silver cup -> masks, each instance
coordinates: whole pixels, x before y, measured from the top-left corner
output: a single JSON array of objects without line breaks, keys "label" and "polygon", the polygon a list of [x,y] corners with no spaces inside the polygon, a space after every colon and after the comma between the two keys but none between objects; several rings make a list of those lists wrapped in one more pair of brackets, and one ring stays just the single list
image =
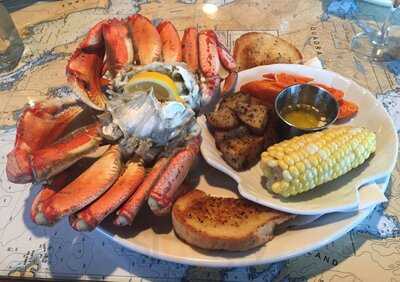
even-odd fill
[{"label": "silver cup", "polygon": [[[310,132],[312,132],[324,129],[336,121],[339,110],[339,103],[325,90],[316,86],[308,84],[295,84],[297,85],[290,86],[281,91],[277,96],[275,103],[275,111],[278,116],[280,121],[279,126],[279,131],[282,138],[288,138]],[[300,128],[286,120],[283,116],[283,111],[290,106],[293,107],[300,104],[312,106],[317,109],[326,120],[323,126],[311,128]]]}]

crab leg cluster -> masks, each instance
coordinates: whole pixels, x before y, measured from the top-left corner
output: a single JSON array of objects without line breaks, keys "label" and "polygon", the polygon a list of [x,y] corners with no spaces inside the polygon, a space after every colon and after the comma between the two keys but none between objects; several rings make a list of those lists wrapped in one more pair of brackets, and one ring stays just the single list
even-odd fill
[{"label": "crab leg cluster", "polygon": [[[192,139],[185,148],[179,150],[173,155],[159,159],[151,170],[146,174],[143,164],[140,160],[129,160],[125,163],[119,145],[102,145],[104,141],[99,134],[99,124],[96,122],[72,131],[68,132],[67,128],[73,121],[69,114],[75,106],[71,106],[62,110],[61,105],[39,103],[32,107],[27,107],[23,113],[16,130],[22,133],[17,135],[16,146],[8,155],[7,170],[10,181],[17,183],[38,182],[43,181],[42,189],[36,197],[31,208],[31,217],[36,224],[49,225],[53,224],[65,216],[70,216],[70,223],[73,228],[80,231],[88,231],[93,229],[107,216],[118,209],[114,223],[120,226],[131,225],[140,207],[147,202],[157,216],[168,213],[173,200],[182,192],[180,188],[183,181],[192,165],[199,150],[200,142],[199,137]],[[40,123],[59,135],[59,139],[45,141],[48,136],[43,129],[38,136],[24,135],[22,130],[31,119],[40,118],[43,111],[50,112],[61,111],[46,123]],[[85,166],[82,159],[96,159],[89,167]],[[63,126],[54,130],[53,124],[63,124]],[[34,146],[34,141],[41,144],[47,144],[43,147]],[[59,120],[63,118],[67,120],[63,123]],[[24,165],[25,170],[18,169]]]},{"label": "crab leg cluster", "polygon": [[[206,107],[216,100],[220,91],[220,84],[222,80],[220,76],[221,66],[231,73],[235,73],[236,66],[235,61],[220,41],[213,30],[204,30],[199,32],[193,27],[186,28],[181,41],[178,31],[170,21],[162,21],[156,28],[149,19],[139,14],[135,14],[125,19],[114,19],[98,23],[90,30],[87,37],[79,46],[69,61],[67,68],[67,78],[74,86],[81,99],[90,106],[98,110],[104,110],[106,105],[106,96],[101,90],[104,72],[108,71],[113,77],[126,66],[132,64],[145,65],[157,61],[169,63],[186,63],[191,71],[198,74],[202,93],[202,106]],[[228,86],[233,86],[236,81],[228,80]]]},{"label": "crab leg cluster", "polygon": [[[237,78],[235,62],[212,30],[197,31],[194,27],[185,29],[181,40],[178,31],[170,21],[163,21],[155,27],[150,20],[138,13],[125,19],[114,19],[100,22],[92,27],[71,57],[66,68],[68,81],[73,85],[80,99],[66,98],[37,103],[26,107],[18,122],[16,139],[14,149],[8,154],[6,171],[9,181],[16,183],[42,183],[42,189],[36,197],[31,208],[31,219],[38,224],[51,225],[67,215],[73,229],[81,231],[92,231],[104,218],[115,212],[114,224],[120,226],[131,225],[142,206],[147,204],[155,215],[163,215],[168,214],[175,199],[188,189],[183,183],[198,154],[201,141],[200,136],[188,136],[183,144],[173,152],[160,154],[152,168],[145,167],[142,159],[133,152],[127,153],[124,149],[125,144],[117,139],[111,141],[102,134],[101,118],[95,117],[98,113],[109,110],[109,99],[103,90],[117,74],[132,64],[146,65],[158,61],[173,64],[185,63],[190,70],[198,76],[202,93],[202,107],[208,107],[220,92],[220,71],[223,66],[229,73],[222,92],[232,91]],[[88,114],[92,115],[82,128],[78,118]],[[90,107],[83,106],[81,102]]]}]

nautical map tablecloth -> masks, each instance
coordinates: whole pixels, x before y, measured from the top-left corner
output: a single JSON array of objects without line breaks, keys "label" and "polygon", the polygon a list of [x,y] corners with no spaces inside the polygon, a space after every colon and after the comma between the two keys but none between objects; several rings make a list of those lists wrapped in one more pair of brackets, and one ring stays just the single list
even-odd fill
[{"label": "nautical map tablecloth", "polygon": [[[249,0],[216,0],[206,1],[184,0],[155,1],[145,0],[78,0],[37,2],[28,0],[5,1],[26,45],[23,59],[15,71],[0,76],[0,275],[6,275],[45,278],[127,280],[176,281],[211,281],[215,280],[234,281],[302,281],[308,279],[312,281],[400,281],[400,167],[398,162],[392,176],[387,193],[390,202],[375,208],[374,212],[359,226],[338,240],[320,249],[299,257],[278,263],[251,267],[215,269],[186,266],[153,259],[125,249],[96,233],[80,233],[73,231],[65,220],[50,228],[33,225],[29,217],[29,209],[37,188],[29,189],[31,185],[15,185],[7,182],[4,175],[5,155],[11,148],[15,132],[15,123],[26,101],[68,94],[64,72],[66,61],[79,40],[93,24],[104,18],[123,17],[139,12],[156,20],[163,18],[171,19],[180,31],[189,26],[208,27],[216,29],[230,48],[235,39],[245,32],[255,30],[270,32],[288,39],[302,51],[307,59],[318,56],[325,67],[356,81],[377,95],[400,126],[400,90],[395,77],[388,69],[354,57],[348,47],[350,38],[359,30],[353,21],[326,15],[328,1],[308,0]],[[377,26],[382,20],[387,10],[359,3],[359,16]],[[211,3],[219,8],[215,14],[203,13],[205,3]]]}]

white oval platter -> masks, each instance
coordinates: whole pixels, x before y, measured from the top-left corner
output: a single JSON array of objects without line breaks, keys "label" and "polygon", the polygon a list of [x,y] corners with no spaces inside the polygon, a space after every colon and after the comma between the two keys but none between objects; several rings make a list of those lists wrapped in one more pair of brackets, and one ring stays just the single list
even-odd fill
[{"label": "white oval platter", "polygon": [[[100,232],[114,241],[131,250],[157,258],[173,262],[200,266],[215,267],[232,267],[262,264],[276,262],[300,255],[321,247],[342,236],[356,226],[372,212],[374,206],[346,213],[338,212],[324,215],[310,224],[295,228],[290,228],[285,232],[278,233],[273,240],[261,247],[247,252],[206,251],[191,246],[178,239],[173,231],[169,217],[160,218],[154,216],[143,210],[131,228],[116,228],[108,219],[97,228],[95,232]],[[260,78],[264,72],[283,71],[316,77],[317,81],[329,84],[346,91],[346,97],[360,105],[361,111],[359,115],[351,121],[352,124],[363,125],[367,122],[372,125],[368,126],[378,134],[378,145],[379,149],[376,155],[382,154],[382,158],[378,158],[374,161],[382,160],[380,166],[373,170],[374,176],[389,174],[393,168],[397,152],[397,137],[394,133],[394,128],[392,123],[384,110],[368,91],[362,88],[353,82],[334,73],[304,66],[290,65],[273,65],[259,67],[239,73],[239,85],[248,81]],[[195,183],[197,188],[213,195],[228,197],[238,197],[237,182],[226,174],[207,164],[204,160],[200,159],[189,178]],[[389,177],[385,176],[379,184],[380,188],[385,191]],[[299,209],[305,214],[314,214],[304,209]],[[363,109],[370,109],[367,114]],[[202,146],[202,153],[207,156]]]}]

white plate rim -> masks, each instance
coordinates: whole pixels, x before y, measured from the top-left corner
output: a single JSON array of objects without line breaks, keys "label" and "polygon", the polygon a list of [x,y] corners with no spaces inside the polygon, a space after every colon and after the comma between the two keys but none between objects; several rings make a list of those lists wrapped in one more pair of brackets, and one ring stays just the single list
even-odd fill
[{"label": "white plate rim", "polygon": [[155,258],[175,263],[204,267],[218,268],[219,267],[242,267],[273,263],[274,263],[296,257],[324,246],[338,239],[346,234],[360,223],[374,210],[375,206],[359,211],[359,213],[353,217],[353,221],[349,224],[345,225],[340,228],[330,236],[320,241],[316,244],[300,250],[296,252],[292,252],[285,255],[265,259],[233,258],[226,260],[219,261],[213,257],[213,259],[203,259],[173,255],[155,251],[130,242],[116,235],[114,235],[105,230],[101,227],[97,227],[94,232],[98,232],[113,241],[130,250]]}]

